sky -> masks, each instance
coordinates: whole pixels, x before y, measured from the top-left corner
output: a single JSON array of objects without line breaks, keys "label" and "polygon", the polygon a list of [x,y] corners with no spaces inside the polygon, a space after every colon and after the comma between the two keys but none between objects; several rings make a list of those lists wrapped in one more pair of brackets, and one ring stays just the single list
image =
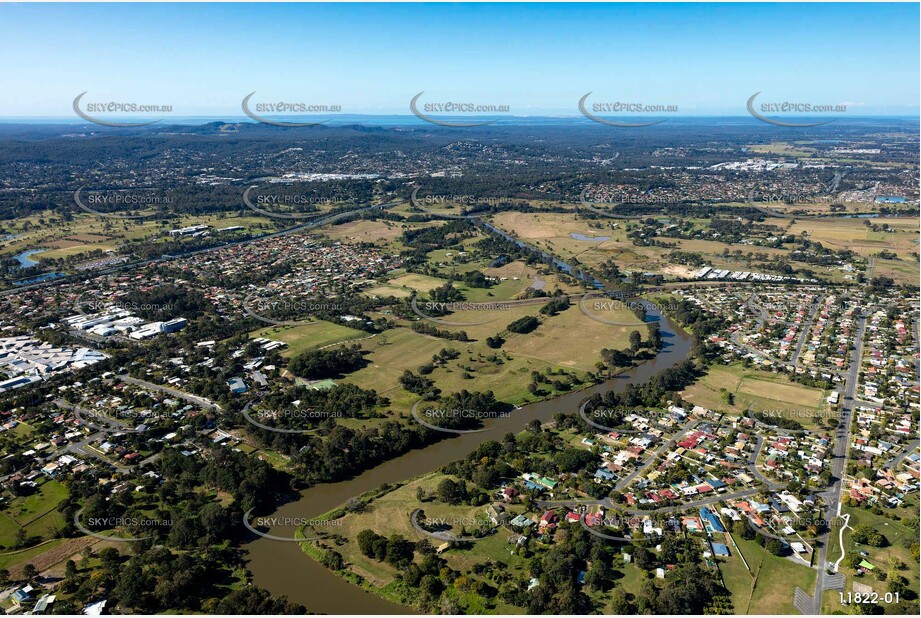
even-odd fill
[{"label": "sky", "polygon": [[172,105],[172,116],[241,116],[241,99],[255,90],[253,103],[278,101],[339,105],[345,114],[408,114],[411,97],[424,90],[420,103],[445,101],[507,106],[514,116],[577,115],[580,96],[593,91],[589,102],[620,102],[677,106],[678,115],[746,115],[746,99],[760,90],[759,102],[799,102],[848,106],[848,115],[919,115],[919,4],[899,4],[415,4],[4,4],[0,4],[0,117],[73,117],[72,100],[86,90],[85,101]]}]

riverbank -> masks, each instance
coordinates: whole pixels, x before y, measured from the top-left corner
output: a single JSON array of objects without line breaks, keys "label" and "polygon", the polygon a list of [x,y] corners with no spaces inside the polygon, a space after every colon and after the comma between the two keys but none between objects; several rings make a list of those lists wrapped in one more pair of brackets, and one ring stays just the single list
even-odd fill
[{"label": "riverbank", "polygon": [[[483,432],[459,435],[407,453],[402,456],[389,460],[346,481],[316,485],[303,491],[300,499],[281,506],[272,516],[314,518],[340,507],[353,499],[386,483],[402,483],[462,458],[487,440],[498,440],[509,431],[518,432],[534,420],[546,422],[559,412],[576,413],[585,398],[611,391],[620,392],[630,384],[640,384],[664,370],[683,362],[690,352],[691,338],[677,325],[659,311],[657,307],[649,305],[647,319],[658,322],[663,342],[662,350],[652,359],[601,383],[548,400],[524,405],[506,417],[495,419]],[[299,543],[282,543],[254,536],[243,548],[247,554],[247,565],[253,576],[254,583],[270,591],[274,596],[287,596],[289,600],[303,604],[311,611],[322,613],[353,614],[402,614],[413,613],[409,608],[389,601],[363,586],[354,585],[312,558],[307,559]]]}]

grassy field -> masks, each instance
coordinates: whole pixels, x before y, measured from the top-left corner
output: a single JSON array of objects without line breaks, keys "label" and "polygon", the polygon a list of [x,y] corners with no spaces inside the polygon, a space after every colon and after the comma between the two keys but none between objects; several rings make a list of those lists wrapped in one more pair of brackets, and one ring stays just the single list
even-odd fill
[{"label": "grassy field", "polygon": [[[639,264],[655,252],[639,251],[626,236],[624,222],[588,220],[580,219],[576,213],[529,213],[507,212],[495,216],[493,222],[497,227],[538,248],[561,257],[565,261],[577,260],[589,266],[595,266],[613,257],[623,269],[629,270],[632,264]],[[574,239],[571,234],[580,234],[590,238],[608,237],[608,241]]]},{"label": "grassy field", "polygon": [[798,614],[793,605],[794,588],[799,587],[811,595],[814,587],[816,575],[814,570],[768,553],[754,541],[747,541],[738,537],[734,537],[754,575],[754,581],[749,574],[735,547],[730,543],[731,558],[721,559],[720,569],[727,587],[731,594],[735,614]]},{"label": "grassy field", "polygon": [[[349,540],[336,548],[345,558],[350,570],[368,579],[376,586],[384,586],[394,580],[398,572],[395,568],[365,556],[359,551],[356,539],[359,532],[368,528],[384,536],[398,534],[411,541],[419,541],[427,538],[434,546],[441,545],[439,541],[416,531],[410,521],[410,515],[417,508],[423,509],[426,518],[462,518],[479,521],[485,519],[484,507],[452,506],[434,501],[419,502],[416,491],[420,488],[429,495],[433,494],[437,486],[446,476],[439,473],[434,473],[412,481],[397,489],[373,500],[368,509],[360,513],[349,513],[338,521],[342,524],[335,528],[336,533]],[[476,563],[489,559],[506,562],[511,570],[521,570],[525,564],[525,559],[510,554],[507,538],[511,533],[501,528],[497,533],[474,543],[471,549],[453,549],[442,554],[452,568],[465,572]],[[453,534],[462,535],[462,526],[456,525],[449,531]],[[511,508],[512,516],[524,510],[522,506]]]},{"label": "grassy field", "polygon": [[382,298],[392,296],[398,298],[408,298],[412,295],[412,291],[409,287],[393,285],[390,283],[372,287],[365,290],[362,293],[368,296]]},{"label": "grassy field", "polygon": [[19,529],[24,529],[27,538],[48,540],[65,525],[64,516],[57,510],[57,506],[68,494],[66,487],[54,480],[48,480],[40,485],[37,492],[28,496],[18,497],[10,501],[0,513],[0,544],[9,547],[15,546]]},{"label": "grassy field", "polygon": [[[614,259],[625,273],[636,269],[668,275],[685,276],[689,274],[688,269],[672,263],[666,258],[671,249],[635,246],[626,235],[627,222],[604,221],[600,223],[581,219],[575,214],[562,214],[508,212],[494,216],[494,224],[522,240],[569,260],[575,259],[590,266],[595,266],[608,259]],[[869,220],[853,219],[792,220],[783,218],[768,218],[765,223],[785,229],[786,233],[799,235],[805,232],[810,239],[832,249],[850,249],[865,258],[884,250],[893,251],[899,255],[899,260],[876,260],[875,274],[890,276],[900,282],[916,282],[919,275],[918,261],[910,253],[919,251],[917,221],[911,218],[873,219],[872,223],[880,226],[887,224],[892,232],[874,232],[865,224]],[[662,238],[667,242],[676,243],[681,250],[700,253],[713,267],[740,270],[758,270],[745,257],[737,258],[722,255],[725,249],[734,250],[737,246],[713,240]],[[838,282],[847,281],[845,272],[835,267],[818,267],[793,261],[793,265],[810,268],[827,279]],[[790,256],[790,251],[758,246],[757,252],[773,256]],[[610,238],[602,242],[572,239],[573,233],[580,233],[590,237],[605,236]],[[817,212],[827,210],[827,205],[816,205]],[[694,224],[705,225],[705,220],[690,220]]]},{"label": "grassy field", "polygon": [[[889,276],[901,283],[917,284],[919,276],[919,267],[918,260],[910,254],[919,252],[919,238],[917,218],[886,218],[869,220],[862,219],[800,220],[790,227],[790,232],[798,235],[806,231],[811,240],[820,242],[826,247],[837,250],[848,249],[864,257],[869,257],[884,250],[896,253],[900,259],[896,260],[876,259],[873,271],[875,275]],[[870,221],[879,226],[886,224],[892,232],[874,232],[865,223]]]},{"label": "grassy field", "polygon": [[338,240],[348,243],[355,243],[364,242],[396,247],[398,238],[408,229],[417,229],[421,227],[427,227],[431,224],[421,224],[387,221],[356,220],[333,226],[324,231],[325,235],[334,240]]},{"label": "grassy field", "polygon": [[387,285],[421,293],[426,293],[444,285],[446,281],[442,279],[416,273],[406,273],[388,281]]},{"label": "grassy field", "polygon": [[40,485],[37,492],[28,496],[18,497],[12,500],[0,514],[0,543],[9,546],[14,542],[16,533],[19,527],[25,527],[27,534],[41,536],[51,533],[63,524],[63,517],[55,510],[57,506],[68,494],[67,488],[57,481],[49,480]]},{"label": "grassy field", "polygon": [[[533,371],[541,372],[567,370],[585,380],[587,371],[594,371],[602,348],[628,348],[630,330],[639,329],[646,336],[644,329],[637,327],[617,327],[586,318],[575,305],[553,317],[541,316],[543,324],[529,334],[503,334],[506,340],[501,350],[489,349],[484,339],[504,331],[509,323],[523,316],[539,314],[542,303],[511,307],[506,310],[456,312],[443,319],[456,322],[484,322],[467,326],[432,325],[441,330],[465,331],[473,341],[465,342],[443,339],[411,331],[409,322],[399,321],[400,326],[361,342],[370,364],[346,377],[343,381],[375,390],[391,399],[391,408],[399,414],[407,414],[418,397],[402,389],[398,380],[406,369],[417,373],[420,366],[429,363],[434,355],[444,348],[461,352],[460,357],[448,362],[428,376],[445,395],[464,389],[482,391],[492,390],[497,398],[517,406],[547,396],[530,394],[527,389]],[[621,309],[616,315],[625,322],[636,319],[631,312]]]},{"label": "grassy field", "polygon": [[769,144],[756,144],[747,146],[748,150],[757,153],[788,156],[803,157],[811,157],[815,154],[816,150],[807,146],[783,142],[777,142]]},{"label": "grassy field", "polygon": [[[487,288],[479,288],[469,287],[461,281],[453,281],[452,286],[461,292],[466,302],[489,302],[511,300],[522,298],[527,289],[533,286],[551,292],[556,289],[568,292],[577,292],[578,288],[564,283],[558,275],[541,271],[520,261],[516,261],[499,267],[490,268],[486,263],[471,263],[449,268],[441,267],[440,274],[448,276],[453,272],[462,273],[478,269],[488,276],[500,279],[497,283]],[[385,285],[367,290],[366,293],[384,296],[391,294],[398,297],[409,297],[414,291],[421,296],[420,302],[427,297],[427,293],[447,283],[449,279],[413,273],[397,273]],[[431,255],[440,252],[431,252],[430,259],[437,262]]]},{"label": "grassy field", "polygon": [[46,543],[23,550],[17,551],[7,551],[0,553],[0,568],[5,568],[11,571],[28,563],[36,557],[45,553],[64,543],[67,539],[55,539]]},{"label": "grassy field", "polygon": [[[712,409],[719,409],[732,413],[742,414],[753,404],[753,411],[765,411],[796,420],[806,427],[813,427],[812,415],[825,414],[824,391],[791,382],[785,375],[745,367],[740,363],[728,366],[716,365],[709,367],[708,374],[680,393],[682,397],[695,404]],[[728,405],[722,400],[720,388],[724,388],[734,395],[734,405]]]},{"label": "grassy field", "polygon": [[623,349],[629,347],[629,333],[637,329],[645,340],[648,336],[648,328],[630,312],[623,309],[603,312],[604,319],[634,324],[630,326],[617,326],[603,323],[587,318],[577,307],[573,306],[549,320],[549,324],[543,325],[528,335],[511,335],[504,348],[513,355],[520,355],[542,360],[555,365],[587,371],[592,371],[596,362],[600,359],[600,349],[605,348]]},{"label": "grassy field", "polygon": [[288,345],[282,352],[283,356],[294,356],[302,352],[319,348],[328,345],[368,336],[366,332],[321,320],[317,320],[309,324],[294,326],[273,326],[251,332],[251,338],[263,337],[287,343]]},{"label": "grassy field", "polygon": [[[671,250],[653,246],[646,247],[636,246],[628,236],[626,228],[631,222],[606,220],[602,221],[580,219],[577,214],[517,213],[504,213],[495,217],[496,225],[524,241],[544,250],[561,256],[566,261],[576,260],[589,266],[596,266],[610,259],[614,260],[622,271],[629,272],[636,270],[659,273],[668,276],[689,277],[697,268],[676,264],[667,257]],[[662,238],[665,242],[677,244],[680,250],[701,253],[714,267],[749,270],[744,261],[723,255],[723,250],[734,246],[717,241]],[[572,234],[582,234],[589,237],[609,237],[605,241],[573,239]],[[783,250],[759,247],[759,251],[771,255],[787,254]],[[707,221],[691,219],[691,222],[703,227]]]}]

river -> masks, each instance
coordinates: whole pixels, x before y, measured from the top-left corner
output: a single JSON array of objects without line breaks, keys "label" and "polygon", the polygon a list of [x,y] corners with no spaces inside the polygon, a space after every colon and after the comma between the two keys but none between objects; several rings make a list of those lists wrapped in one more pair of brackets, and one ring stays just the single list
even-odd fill
[{"label": "river", "polygon": [[[547,422],[555,412],[575,413],[584,399],[593,394],[621,390],[629,384],[638,384],[665,369],[674,366],[687,358],[691,345],[690,337],[655,307],[647,306],[647,321],[659,321],[664,347],[655,359],[598,385],[549,400],[523,406],[507,417],[492,420],[488,425],[489,431],[459,435],[388,461],[347,481],[317,485],[302,492],[299,499],[282,506],[272,515],[276,517],[312,518],[342,505],[350,499],[386,483],[395,483],[434,470],[462,458],[486,440],[500,440],[505,433],[522,431],[527,423],[535,419]],[[254,582],[277,596],[286,595],[289,600],[303,604],[310,612],[337,614],[410,614],[412,610],[386,601],[348,582],[303,553],[298,543],[275,541],[253,535],[255,539],[244,545]],[[290,529],[269,532],[282,536],[290,533]]]}]

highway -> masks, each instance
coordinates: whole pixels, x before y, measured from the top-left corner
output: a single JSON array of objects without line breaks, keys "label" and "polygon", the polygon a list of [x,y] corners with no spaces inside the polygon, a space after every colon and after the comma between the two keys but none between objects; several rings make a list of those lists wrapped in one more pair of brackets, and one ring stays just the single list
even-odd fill
[{"label": "highway", "polygon": [[71,276],[28,285],[13,287],[7,290],[0,291],[0,296],[18,294],[22,292],[48,287],[67,284],[76,281],[89,279],[99,276],[140,267],[159,262],[165,262],[219,250],[263,240],[280,237],[308,230],[343,219],[351,215],[377,209],[383,210],[402,202],[399,199],[381,204],[368,206],[360,209],[339,213],[279,231],[225,243],[211,247],[196,250],[174,255],[165,255],[155,258],[124,263],[104,269],[82,273],[80,277]]}]

